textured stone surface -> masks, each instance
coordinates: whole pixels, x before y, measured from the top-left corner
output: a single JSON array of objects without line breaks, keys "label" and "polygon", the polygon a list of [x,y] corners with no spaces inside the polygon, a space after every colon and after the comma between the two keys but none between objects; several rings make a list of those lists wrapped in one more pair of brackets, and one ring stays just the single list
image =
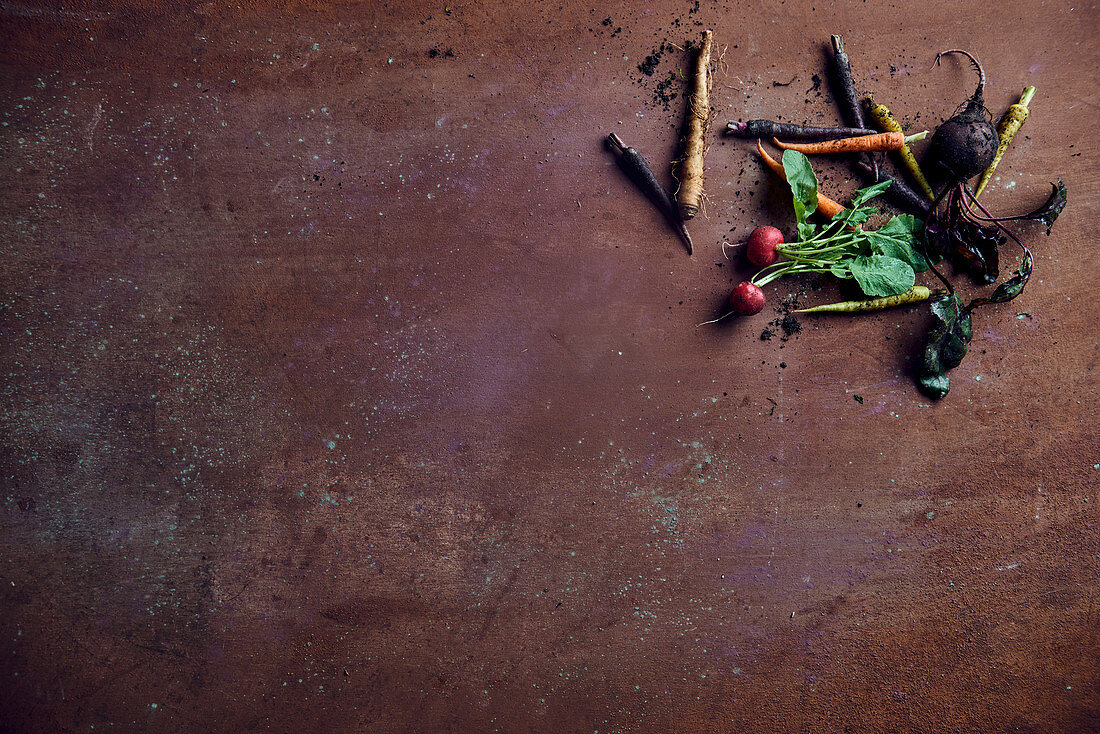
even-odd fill
[{"label": "textured stone surface", "polygon": [[[1086,125],[1100,103],[1095,7],[1008,1],[979,22],[957,7],[797,2],[605,5],[478,2],[297,4],[7,3],[0,7],[1,476],[0,515],[0,728],[4,731],[1081,731],[1100,726],[1096,394],[1097,171]],[[862,91],[871,91],[916,130],[934,126],[973,90],[973,73],[954,58],[931,69],[936,50],[965,46],[984,62],[995,116],[1029,83],[1038,86],[1033,115],[982,200],[999,212],[1028,209],[1062,176],[1071,201],[1051,237],[1022,227],[1036,254],[1035,276],[1020,300],[975,313],[975,342],[946,399],[933,405],[914,389],[910,367],[927,320],[922,309],[781,323],[783,298],[822,303],[839,295],[828,281],[785,279],[771,285],[762,315],[703,328],[748,269],[720,253],[763,222],[791,229],[789,202],[744,141],[715,138],[709,153],[707,215],[693,222],[694,259],[619,172],[601,142],[612,130],[644,152],[667,180],[683,109],[680,48],[706,26],[725,50],[715,89],[716,123],[761,116],[828,124],[839,121],[822,65],[829,34],[843,35]],[[823,185],[841,200],[857,187],[839,161],[819,162]]]}]

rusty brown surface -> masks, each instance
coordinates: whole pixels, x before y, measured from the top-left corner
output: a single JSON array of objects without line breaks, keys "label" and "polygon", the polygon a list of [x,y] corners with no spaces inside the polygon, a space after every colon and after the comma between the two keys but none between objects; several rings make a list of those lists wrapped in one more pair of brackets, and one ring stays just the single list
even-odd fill
[{"label": "rusty brown surface", "polygon": [[[0,8],[3,437],[0,554],[2,731],[1083,731],[1100,727],[1096,399],[1097,175],[1090,122],[1100,101],[1095,6],[1009,0],[970,14],[939,0],[917,9],[879,3],[613,4],[594,10],[570,0],[560,4],[494,2],[230,5],[4,3]],[[860,85],[918,129],[935,126],[972,90],[973,75],[957,61],[930,68],[936,50],[964,46],[987,66],[987,102],[997,115],[1029,83],[1039,87],[1031,118],[983,200],[1001,212],[1030,207],[1062,176],[1071,202],[1050,237],[1023,228],[1037,255],[1034,279],[1019,300],[975,313],[975,342],[946,399],[934,404],[914,390],[911,371],[927,316],[915,307],[860,318],[804,318],[794,334],[772,325],[784,296],[819,303],[838,295],[827,281],[785,279],[770,286],[764,314],[699,329],[748,270],[719,251],[763,222],[791,230],[789,203],[744,142],[715,138],[709,153],[707,214],[690,225],[698,249],[692,259],[616,168],[601,141],[614,130],[668,174],[684,100],[663,104],[657,84],[674,93],[687,55],[667,46],[652,77],[637,67],[665,43],[682,46],[707,26],[725,50],[714,93],[718,121],[756,117],[838,123],[822,62],[830,33],[843,35]],[[857,186],[838,162],[821,162],[825,184],[841,199]]]}]

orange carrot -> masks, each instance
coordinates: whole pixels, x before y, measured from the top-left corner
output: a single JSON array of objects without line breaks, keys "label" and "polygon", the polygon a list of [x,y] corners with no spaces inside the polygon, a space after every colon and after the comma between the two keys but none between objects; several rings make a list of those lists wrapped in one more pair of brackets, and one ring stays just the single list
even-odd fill
[{"label": "orange carrot", "polygon": [[867,152],[899,150],[910,141],[923,139],[927,132],[908,137],[899,132],[889,132],[811,143],[785,143],[772,139],[779,148],[795,150],[807,154],[826,154]]},{"label": "orange carrot", "polygon": [[[830,219],[837,213],[845,209],[842,205],[820,193],[819,190],[817,212],[826,218]],[[771,157],[763,148],[759,138],[757,141],[757,147],[759,154],[767,166],[780,177],[786,180],[786,175],[782,164]]]}]

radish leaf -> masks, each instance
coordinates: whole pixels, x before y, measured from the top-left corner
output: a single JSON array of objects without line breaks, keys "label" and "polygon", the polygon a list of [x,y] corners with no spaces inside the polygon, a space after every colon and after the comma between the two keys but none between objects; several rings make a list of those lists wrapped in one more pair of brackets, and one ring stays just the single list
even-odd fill
[{"label": "radish leaf", "polygon": [[801,224],[806,222],[810,213],[816,212],[818,199],[817,190],[817,180],[808,158],[802,153],[791,150],[785,150],[782,157],[785,176],[792,190],[794,208],[797,221]]},{"label": "radish leaf", "polygon": [[872,245],[876,252],[899,259],[907,263],[917,272],[927,270],[929,266],[926,260],[914,247],[920,234],[922,225],[911,215],[901,215],[894,217],[879,229],[867,233]]},{"label": "radish leaf", "polygon": [[915,276],[913,268],[905,261],[886,255],[876,254],[869,257],[859,256],[850,261],[849,267],[852,275],[865,294],[872,297],[897,295],[904,292],[915,284]]}]

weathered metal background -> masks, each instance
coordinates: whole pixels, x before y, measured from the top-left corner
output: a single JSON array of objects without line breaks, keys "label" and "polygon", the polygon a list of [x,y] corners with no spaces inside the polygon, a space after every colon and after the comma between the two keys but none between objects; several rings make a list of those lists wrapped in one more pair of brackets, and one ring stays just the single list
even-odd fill
[{"label": "weathered metal background", "polygon": [[[1095,3],[668,3],[518,3],[458,0],[448,3],[3,3],[0,7],[0,259],[3,398],[0,514],[0,728],[4,731],[1082,731],[1100,727],[1097,357],[1098,187],[1091,128],[1100,100]],[[690,224],[698,249],[690,260],[602,147],[612,130],[643,151],[668,180],[683,108],[684,46],[706,26],[724,50],[714,92],[717,122],[763,116],[832,125],[839,119],[823,67],[829,34],[844,36],[861,91],[871,91],[916,130],[934,126],[973,90],[974,74],[956,59],[932,69],[936,51],[963,46],[986,64],[988,104],[997,116],[1029,83],[1038,87],[1032,115],[983,200],[999,212],[1028,209],[1062,176],[1071,200],[1049,239],[1037,227],[1020,229],[1037,254],[1033,282],[1017,301],[975,313],[976,340],[946,399],[933,405],[914,389],[911,371],[927,318],[923,309],[780,323],[784,298],[821,303],[839,295],[827,280],[778,280],[762,315],[701,328],[748,269],[720,252],[763,222],[791,230],[790,203],[745,142],[715,137],[707,159],[707,215]],[[841,199],[858,186],[840,161],[820,161],[823,184]]]}]

